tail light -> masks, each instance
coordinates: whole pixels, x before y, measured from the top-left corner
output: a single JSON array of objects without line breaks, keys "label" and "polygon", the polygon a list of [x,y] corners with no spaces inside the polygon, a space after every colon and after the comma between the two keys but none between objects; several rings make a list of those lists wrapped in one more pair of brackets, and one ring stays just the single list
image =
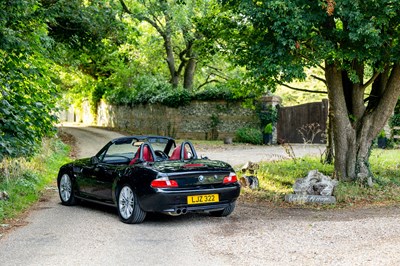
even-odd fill
[{"label": "tail light", "polygon": [[151,182],[151,187],[154,188],[176,188],[178,187],[178,183],[174,180],[169,180],[168,177],[164,177],[156,179]]},{"label": "tail light", "polygon": [[223,180],[223,184],[229,184],[237,182],[237,177],[235,173],[233,172],[232,172],[228,175],[230,176],[225,176]]}]

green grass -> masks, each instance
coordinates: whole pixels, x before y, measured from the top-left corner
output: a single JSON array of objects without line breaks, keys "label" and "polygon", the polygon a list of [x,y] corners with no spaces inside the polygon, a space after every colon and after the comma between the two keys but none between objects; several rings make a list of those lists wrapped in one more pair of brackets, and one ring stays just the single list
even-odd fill
[{"label": "green grass", "polygon": [[38,200],[47,186],[55,181],[60,166],[70,160],[68,156],[70,149],[59,140],[54,139],[44,141],[42,149],[39,155],[28,161],[24,159],[5,159],[0,164],[0,191],[6,191],[9,196],[9,200],[0,200],[0,224],[6,219],[14,218]]},{"label": "green grass", "polygon": [[[370,158],[371,170],[374,175],[374,186],[371,188],[355,182],[340,182],[336,188],[334,194],[337,199],[336,207],[371,204],[380,205],[400,204],[400,150],[382,150],[378,149],[373,151]],[[257,173],[259,180],[259,189],[255,191],[247,189],[243,189],[243,197],[247,199],[266,201],[276,204],[283,204],[285,194],[293,193],[293,185],[296,179],[301,178],[306,176],[310,170],[316,169],[326,175],[331,176],[334,170],[333,165],[322,164],[319,157],[307,157],[295,160],[286,160],[261,163]]]}]

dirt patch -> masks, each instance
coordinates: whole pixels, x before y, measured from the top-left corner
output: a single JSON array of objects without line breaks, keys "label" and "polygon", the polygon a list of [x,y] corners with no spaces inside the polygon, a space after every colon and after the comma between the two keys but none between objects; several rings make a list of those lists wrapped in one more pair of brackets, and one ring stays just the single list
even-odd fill
[{"label": "dirt patch", "polygon": [[76,138],[72,135],[66,132],[59,128],[58,135],[62,142],[69,146],[70,146],[70,152],[69,156],[74,159],[76,159],[78,154],[78,151],[76,143]]}]

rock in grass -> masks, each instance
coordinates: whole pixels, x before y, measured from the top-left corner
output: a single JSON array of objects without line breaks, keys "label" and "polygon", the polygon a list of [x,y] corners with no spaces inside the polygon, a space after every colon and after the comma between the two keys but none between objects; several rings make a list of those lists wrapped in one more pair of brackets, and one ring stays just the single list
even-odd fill
[{"label": "rock in grass", "polygon": [[289,195],[285,195],[285,201],[288,202],[304,204],[305,203],[309,203],[328,204],[335,204],[336,202],[336,198],[333,196],[312,195],[303,195],[291,194],[287,194]]},{"label": "rock in grass", "polygon": [[316,170],[311,170],[305,178],[301,178],[296,180],[293,186],[294,194],[290,194],[285,196],[285,201],[289,202],[304,203],[334,204],[336,203],[336,198],[332,195],[335,188],[338,182],[337,180],[333,180],[326,176]]},{"label": "rock in grass", "polygon": [[9,198],[9,196],[7,192],[5,191],[0,191],[0,200],[8,200]]},{"label": "rock in grass", "polygon": [[333,180],[329,177],[324,175],[317,170],[311,170],[305,178],[296,179],[293,189],[296,195],[314,195],[331,196],[333,193],[334,188],[335,188],[338,182],[337,180]]}]

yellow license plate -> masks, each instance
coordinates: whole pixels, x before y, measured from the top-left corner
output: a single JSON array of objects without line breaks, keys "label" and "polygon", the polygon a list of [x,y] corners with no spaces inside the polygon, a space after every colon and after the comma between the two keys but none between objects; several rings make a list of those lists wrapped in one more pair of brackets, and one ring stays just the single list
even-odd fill
[{"label": "yellow license plate", "polygon": [[217,194],[209,194],[205,195],[200,195],[188,196],[187,199],[188,204],[199,204],[208,203],[219,202],[219,195]]}]

